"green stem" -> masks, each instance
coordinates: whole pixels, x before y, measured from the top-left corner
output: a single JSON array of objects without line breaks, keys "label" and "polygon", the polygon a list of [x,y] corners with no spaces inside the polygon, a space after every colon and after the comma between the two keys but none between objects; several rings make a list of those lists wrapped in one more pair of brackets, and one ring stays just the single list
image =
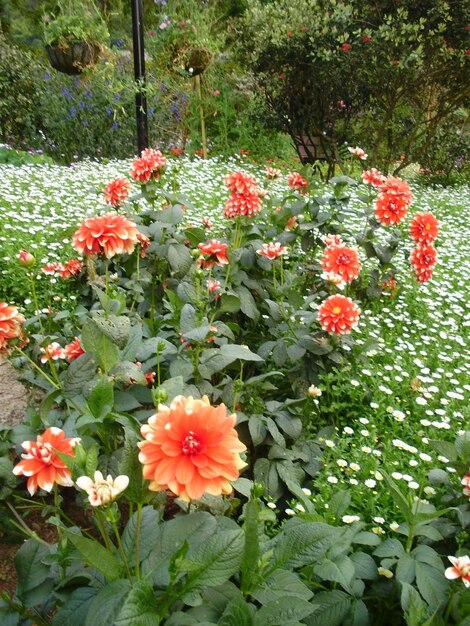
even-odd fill
[{"label": "green stem", "polygon": [[32,296],[35,308],[35,312],[38,318],[38,322],[41,330],[42,335],[44,335],[44,329],[42,323],[41,316],[41,312],[39,306],[35,284],[35,280],[33,274],[29,273],[28,272],[28,276],[30,280]]},{"label": "green stem", "polygon": [[113,545],[110,539],[103,520],[101,512],[97,509],[94,509],[95,516],[98,528],[103,539],[106,547],[113,554]]},{"label": "green stem", "polygon": [[109,301],[108,303],[109,298],[108,294],[109,288],[109,259],[106,258],[105,265],[105,288],[106,298],[105,315],[106,319],[108,317],[109,309]]},{"label": "green stem", "polygon": [[135,535],[135,576],[137,581],[141,580],[140,579],[140,538],[142,519],[142,504],[139,502],[137,505],[137,521]]},{"label": "green stem", "polygon": [[129,566],[127,558],[122,545],[121,539],[117,525],[115,521],[113,521],[112,526],[117,542],[118,548],[122,559],[124,563],[127,575],[130,581],[132,582],[132,575]]},{"label": "green stem", "polygon": [[55,388],[57,389],[61,389],[62,388],[59,382],[59,384],[58,384],[47,375],[30,357],[19,348],[15,346],[15,348],[33,367],[37,371],[42,375],[45,380]]}]

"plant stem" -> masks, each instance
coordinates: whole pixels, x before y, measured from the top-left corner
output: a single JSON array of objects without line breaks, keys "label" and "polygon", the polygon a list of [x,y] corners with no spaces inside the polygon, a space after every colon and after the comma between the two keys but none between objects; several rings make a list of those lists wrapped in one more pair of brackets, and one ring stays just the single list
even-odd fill
[{"label": "plant stem", "polygon": [[113,545],[110,539],[103,520],[101,512],[97,509],[95,509],[95,516],[97,523],[98,528],[103,539],[106,547],[112,554],[113,551]]},{"label": "plant stem", "polygon": [[39,308],[39,304],[36,291],[35,284],[35,280],[33,274],[28,272],[28,276],[30,280],[31,286],[31,291],[34,304],[35,308],[35,312],[38,318],[38,322],[41,330],[42,335],[44,335],[44,329],[42,323],[41,316],[41,312]]},{"label": "plant stem", "polygon": [[61,389],[62,388],[60,384],[58,384],[47,375],[30,357],[19,348],[15,346],[15,350],[17,350],[43,377],[50,384],[55,388],[57,389]]},{"label": "plant stem", "polygon": [[135,536],[135,576],[137,581],[141,580],[140,579],[140,537],[142,518],[142,503],[138,502],[137,505],[137,520]]},{"label": "plant stem", "polygon": [[49,546],[50,544],[48,543],[28,527],[24,521],[16,511],[13,506],[7,500],[5,503],[18,522],[18,523],[12,521],[11,523],[17,528],[23,532],[29,537],[34,540],[43,545]]},{"label": "plant stem", "polygon": [[122,545],[121,539],[117,525],[115,521],[113,521],[112,526],[117,542],[118,548],[122,559],[124,563],[127,575],[130,581],[132,582],[132,575],[129,566],[127,558]]}]

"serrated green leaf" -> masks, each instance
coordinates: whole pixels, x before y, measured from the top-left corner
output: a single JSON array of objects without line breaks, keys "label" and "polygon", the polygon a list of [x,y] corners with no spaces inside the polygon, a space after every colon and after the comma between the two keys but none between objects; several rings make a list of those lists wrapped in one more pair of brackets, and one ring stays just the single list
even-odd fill
[{"label": "serrated green leaf", "polygon": [[380,558],[395,557],[400,557],[406,552],[401,542],[397,539],[392,538],[386,540],[379,546],[374,550],[373,555]]},{"label": "serrated green leaf", "polygon": [[81,587],[74,590],[68,598],[66,602],[55,614],[52,619],[52,626],[83,626],[86,621],[86,617],[92,602],[99,591],[92,587]]},{"label": "serrated green leaf", "polygon": [[303,619],[314,611],[318,606],[297,597],[293,598],[288,596],[283,597],[269,602],[259,609],[255,616],[254,623],[255,626],[283,626],[287,623]]},{"label": "serrated green leaf", "polygon": [[123,604],[117,617],[114,622],[115,626],[159,626],[160,622],[160,618],[156,607],[157,603],[153,587],[148,583],[144,581],[139,581],[134,583]]},{"label": "serrated green leaf", "polygon": [[274,550],[274,563],[272,570],[281,568],[284,569],[294,568],[313,563],[324,557],[325,553],[338,537],[340,533],[340,529],[321,523],[301,522],[294,525],[290,524],[286,524],[282,532],[278,535]]},{"label": "serrated green leaf", "polygon": [[243,534],[241,530],[230,530],[221,532],[211,537],[196,550],[189,560],[184,561],[181,567],[181,571],[185,571],[189,573],[189,579],[193,586],[215,586],[223,584],[226,581],[239,569],[242,557],[243,543]]},{"label": "serrated green leaf", "polygon": [[107,584],[96,595],[89,608],[84,626],[114,626],[115,620],[119,613],[121,608],[124,603],[131,588],[131,583],[127,580],[120,579]]},{"label": "serrated green leaf", "polygon": [[325,580],[339,583],[347,592],[352,593],[351,586],[355,573],[355,568],[353,562],[346,556],[342,556],[333,561],[329,559],[324,559],[314,566],[314,571],[316,575]]},{"label": "serrated green leaf", "polygon": [[442,567],[438,570],[426,563],[416,562],[416,584],[420,593],[429,606],[433,609],[443,605],[447,601],[449,590],[449,585],[447,580],[444,576],[444,568]]},{"label": "serrated green leaf", "polygon": [[112,381],[109,377],[103,376],[98,379],[96,383],[91,390],[87,398],[87,402],[89,410],[96,418],[101,420],[105,418],[107,414],[112,411],[114,403],[114,386]]},{"label": "serrated green leaf", "polygon": [[313,599],[315,606],[314,612],[303,619],[304,623],[308,626],[340,626],[350,611],[352,598],[342,591],[335,590],[333,591],[327,591],[316,594]]},{"label": "serrated green leaf", "polygon": [[14,561],[18,579],[18,584],[16,593],[21,602],[27,607],[33,607],[44,603],[53,587],[54,581],[52,577],[50,567],[42,562],[50,553],[50,547],[39,543],[32,539],[28,539],[19,549],[15,555]]},{"label": "serrated green leaf", "polygon": [[[140,529],[139,554],[139,562],[147,558],[154,547],[156,543],[159,531],[159,525],[162,516],[162,512],[153,508],[152,506],[145,506],[142,510]],[[130,566],[135,566],[136,541],[138,520],[139,513],[136,511],[129,520],[122,534],[122,543],[123,549]]]},{"label": "serrated green leaf", "polygon": [[119,474],[125,475],[129,477],[129,483],[125,491],[126,499],[130,502],[137,503],[142,503],[145,499],[147,492],[146,484],[143,478],[142,466],[138,459],[139,449],[137,446],[139,439],[134,432],[127,430],[125,439],[119,464]]},{"label": "serrated green leaf", "polygon": [[194,261],[187,247],[182,244],[173,244],[168,247],[168,260],[174,273],[179,276],[184,276],[190,269],[193,265]]},{"label": "serrated green leaf", "polygon": [[250,291],[244,286],[239,286],[235,290],[240,300],[240,308],[243,313],[252,320],[256,321],[260,318],[260,313],[257,305]]},{"label": "serrated green leaf", "polygon": [[74,533],[69,530],[64,528],[62,531],[80,553],[87,564],[92,566],[104,575],[110,582],[120,578],[122,571],[122,565],[118,559],[113,555],[102,545],[98,541],[90,539]]},{"label": "serrated green leaf", "polygon": [[131,329],[130,318],[123,316],[109,315],[106,317],[94,317],[93,320],[98,329],[107,337],[120,349],[125,349],[130,336]]},{"label": "serrated green leaf", "polygon": [[297,574],[291,571],[278,569],[265,579],[260,587],[254,590],[251,595],[259,602],[264,605],[277,599],[280,597],[287,596],[298,598],[307,601],[311,599],[313,595],[312,591],[302,582]]},{"label": "serrated green leaf", "polygon": [[63,390],[62,395],[66,398],[72,398],[83,393],[84,386],[96,377],[97,361],[96,361],[93,353],[86,353],[76,359],[69,364],[62,379],[64,389]]},{"label": "serrated green leaf", "polygon": [[239,597],[232,600],[228,603],[221,617],[218,622],[218,626],[253,626],[253,622],[250,610],[247,604],[243,598]]}]

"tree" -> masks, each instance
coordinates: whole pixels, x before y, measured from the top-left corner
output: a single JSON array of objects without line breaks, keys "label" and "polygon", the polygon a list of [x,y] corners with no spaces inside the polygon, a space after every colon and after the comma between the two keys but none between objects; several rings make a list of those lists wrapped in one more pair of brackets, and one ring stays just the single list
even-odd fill
[{"label": "tree", "polygon": [[373,161],[386,169],[390,162],[403,155],[398,170],[411,161],[429,158],[434,138],[448,118],[469,102],[468,65],[470,61],[466,43],[469,33],[466,17],[469,1],[413,0],[403,4],[398,0],[277,0],[268,4],[255,0],[248,10],[243,21],[243,43],[248,65],[255,75],[263,95],[268,117],[273,125],[288,132],[293,139],[306,137],[308,144],[321,143],[328,159],[333,163],[339,160],[338,147],[345,141],[363,141]]}]

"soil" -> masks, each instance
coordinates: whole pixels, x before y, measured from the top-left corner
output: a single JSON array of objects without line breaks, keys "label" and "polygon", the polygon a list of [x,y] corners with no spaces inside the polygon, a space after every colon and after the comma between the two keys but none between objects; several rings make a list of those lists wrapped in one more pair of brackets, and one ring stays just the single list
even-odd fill
[{"label": "soil", "polygon": [[[15,371],[8,361],[4,360],[0,362],[0,426],[11,426],[22,423],[27,403],[27,392],[24,386],[17,380]],[[16,587],[16,574],[14,566],[14,556],[21,544],[21,537],[7,537],[2,535],[1,519],[0,521],[0,593],[7,590],[11,595]],[[32,522],[38,526],[38,521]]]},{"label": "soil", "polygon": [[17,380],[15,371],[7,360],[0,361],[0,425],[12,425],[21,423],[23,421],[25,410],[27,403],[27,392],[24,386]]}]

